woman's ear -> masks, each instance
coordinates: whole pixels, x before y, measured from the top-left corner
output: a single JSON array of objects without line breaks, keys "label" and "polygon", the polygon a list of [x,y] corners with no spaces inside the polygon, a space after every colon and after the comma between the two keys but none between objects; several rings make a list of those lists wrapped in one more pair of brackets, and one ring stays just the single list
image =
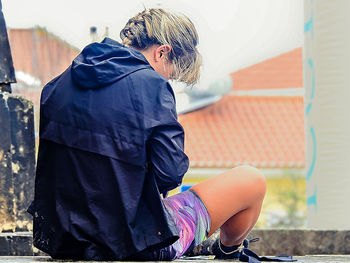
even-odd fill
[{"label": "woman's ear", "polygon": [[163,56],[169,54],[171,50],[171,46],[169,45],[162,45],[158,47],[155,50],[155,58],[154,58],[157,63],[158,61],[163,59]]}]

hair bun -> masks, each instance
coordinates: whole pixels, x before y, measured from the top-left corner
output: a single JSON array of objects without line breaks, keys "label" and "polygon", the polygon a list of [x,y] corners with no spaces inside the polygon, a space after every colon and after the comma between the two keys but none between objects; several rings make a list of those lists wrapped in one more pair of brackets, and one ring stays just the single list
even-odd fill
[{"label": "hair bun", "polygon": [[141,50],[147,49],[149,47],[156,44],[161,45],[170,45],[172,49],[169,54],[169,58],[174,67],[175,74],[174,78],[189,84],[194,84],[199,78],[199,70],[201,63],[201,57],[196,47],[198,42],[198,34],[193,24],[188,17],[184,15],[171,13],[159,8],[155,8],[142,11],[132,18],[130,18],[125,26],[120,32],[120,36],[124,45]]}]

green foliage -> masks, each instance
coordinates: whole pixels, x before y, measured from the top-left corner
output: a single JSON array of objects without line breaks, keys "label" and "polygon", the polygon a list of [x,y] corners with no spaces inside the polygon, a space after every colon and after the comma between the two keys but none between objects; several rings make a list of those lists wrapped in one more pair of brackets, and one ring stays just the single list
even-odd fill
[{"label": "green foliage", "polygon": [[282,214],[276,217],[274,221],[271,225],[271,227],[282,228],[301,228],[305,227],[306,217],[306,213],[305,209],[300,209],[306,201],[305,194],[298,192],[298,181],[301,178],[292,171],[294,170],[286,170],[283,177],[290,178],[291,182],[291,186],[286,189],[280,189],[278,193],[278,200],[284,209]]}]

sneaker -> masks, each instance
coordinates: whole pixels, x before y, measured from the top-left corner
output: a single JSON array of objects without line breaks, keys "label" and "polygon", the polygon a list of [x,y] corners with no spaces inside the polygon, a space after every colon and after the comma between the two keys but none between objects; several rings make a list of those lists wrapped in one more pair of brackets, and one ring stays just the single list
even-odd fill
[{"label": "sneaker", "polygon": [[241,258],[241,253],[243,248],[247,248],[249,244],[249,240],[247,239],[245,239],[241,245],[233,246],[231,251],[226,251],[220,246],[222,246],[220,243],[220,239],[217,239],[213,245],[212,250],[213,255],[215,255],[215,259],[226,259],[235,260],[233,259],[239,260],[240,256]]}]

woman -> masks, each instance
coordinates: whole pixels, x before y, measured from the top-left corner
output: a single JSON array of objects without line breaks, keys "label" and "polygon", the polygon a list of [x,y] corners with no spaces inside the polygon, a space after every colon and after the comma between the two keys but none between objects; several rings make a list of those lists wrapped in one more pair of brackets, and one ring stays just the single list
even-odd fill
[{"label": "woman", "polygon": [[190,85],[198,81],[201,59],[197,49],[198,37],[194,26],[188,18],[159,9],[150,9],[142,12],[131,18],[121,32],[122,44],[108,38],[100,43],[94,43],[86,47],[67,70],[44,87],[41,98],[40,129],[40,141],[36,177],[35,199],[28,210],[34,217],[34,245],[54,258],[90,260],[174,260],[200,243],[220,228],[220,242],[216,253],[218,258],[232,258],[257,220],[265,192],[265,179],[259,171],[250,167],[239,167],[194,186],[188,191],[165,198],[167,192],[179,186],[188,168],[188,159],[184,152],[184,132],[177,120],[174,95],[167,79],[176,79]]}]

